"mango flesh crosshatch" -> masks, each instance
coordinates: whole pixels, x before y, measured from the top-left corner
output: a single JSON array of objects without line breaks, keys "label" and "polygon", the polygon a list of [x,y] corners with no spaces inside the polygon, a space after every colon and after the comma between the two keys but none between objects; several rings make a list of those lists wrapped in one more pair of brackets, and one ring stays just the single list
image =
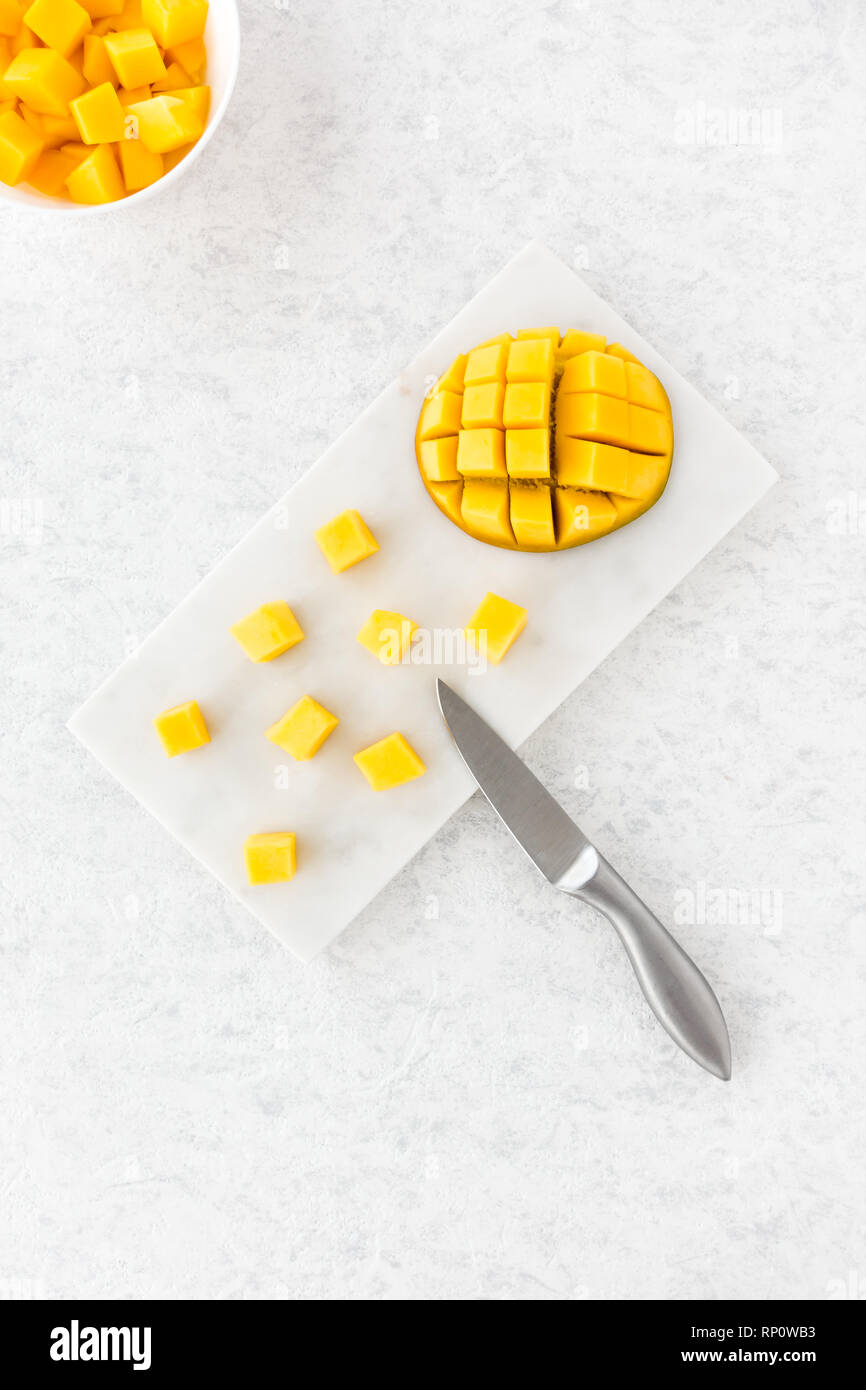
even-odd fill
[{"label": "mango flesh crosshatch", "polygon": [[438,381],[422,405],[416,433],[416,458],[424,485],[438,508],[459,528],[476,539],[504,548],[538,552],[571,549],[622,527],[652,507],[666,487],[674,451],[671,407],[661,382],[625,348],[599,335],[572,329],[561,335],[558,328],[538,328],[503,334],[458,357]]}]

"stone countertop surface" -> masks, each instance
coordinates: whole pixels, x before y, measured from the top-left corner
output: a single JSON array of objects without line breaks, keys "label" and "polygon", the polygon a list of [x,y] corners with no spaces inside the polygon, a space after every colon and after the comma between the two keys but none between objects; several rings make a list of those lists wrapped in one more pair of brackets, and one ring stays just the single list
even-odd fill
[{"label": "stone countertop surface", "polygon": [[[4,1195],[2,1296],[503,1300],[865,1296],[862,1065],[864,1046],[864,624],[866,513],[862,453],[864,19],[854,0],[631,4],[241,3],[243,50],[238,87],[220,132],[184,181],[139,207],[85,220],[40,219],[2,208],[3,409],[0,814],[4,1116],[0,1174]],[[613,932],[586,908],[547,891],[476,795],[322,958],[298,965],[70,738],[66,718],[494,272],[533,236],[574,266],[771,460],[782,482],[528,742],[526,757],[707,971],[730,1021],[735,1078],[722,1086],[681,1056],[647,1012]]]}]

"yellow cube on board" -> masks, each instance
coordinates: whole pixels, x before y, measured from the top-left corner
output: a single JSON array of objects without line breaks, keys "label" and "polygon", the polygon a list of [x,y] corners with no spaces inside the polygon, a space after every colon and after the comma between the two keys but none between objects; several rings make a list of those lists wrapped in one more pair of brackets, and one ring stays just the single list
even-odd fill
[{"label": "yellow cube on board", "polygon": [[210,736],[203,716],[195,700],[168,709],[156,716],[153,722],[167,755],[173,757],[192,750],[209,742]]},{"label": "yellow cube on board", "polygon": [[374,610],[357,635],[357,641],[369,651],[384,665],[398,665],[410,648],[413,636],[419,625],[400,613],[386,610]]},{"label": "yellow cube on board", "polygon": [[526,609],[498,595],[488,592],[465,628],[467,639],[479,653],[486,653],[488,661],[498,665],[525,627],[528,617]]},{"label": "yellow cube on board", "polygon": [[305,634],[288,604],[281,600],[266,603],[228,628],[251,661],[259,663],[271,661],[301,641]]},{"label": "yellow cube on board", "polygon": [[340,720],[310,696],[303,696],[285,715],[266,730],[266,737],[298,761],[310,760],[337,726]]},{"label": "yellow cube on board", "polygon": [[286,882],[294,877],[296,870],[296,835],[292,832],[280,831],[250,835],[244,843],[244,856],[248,882],[252,885],[259,885]]},{"label": "yellow cube on board", "polygon": [[315,531],[315,538],[333,573],[337,574],[377,552],[380,548],[357,510],[348,509]]},{"label": "yellow cube on board", "polygon": [[424,764],[401,733],[395,732],[354,755],[354,760],[374,791],[387,790],[419,777],[427,770]]}]

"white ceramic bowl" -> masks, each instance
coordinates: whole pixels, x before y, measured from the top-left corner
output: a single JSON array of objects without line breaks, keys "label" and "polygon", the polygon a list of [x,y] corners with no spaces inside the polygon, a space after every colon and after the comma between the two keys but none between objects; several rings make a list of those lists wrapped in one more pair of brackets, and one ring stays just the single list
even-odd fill
[{"label": "white ceramic bowl", "polygon": [[206,128],[200,138],[176,167],[147,187],[118,201],[93,205],[78,204],[45,195],[23,183],[11,188],[0,181],[0,200],[21,210],[61,216],[93,215],[121,210],[156,195],[183,177],[212,137],[226,110],[237,76],[240,50],[239,19],[236,0],[210,0],[204,37],[207,51],[207,67],[206,80],[211,89],[210,111]]}]

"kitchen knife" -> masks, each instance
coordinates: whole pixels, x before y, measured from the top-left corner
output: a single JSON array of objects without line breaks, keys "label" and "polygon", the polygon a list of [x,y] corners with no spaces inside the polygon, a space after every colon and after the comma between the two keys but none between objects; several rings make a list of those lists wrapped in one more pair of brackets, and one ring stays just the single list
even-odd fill
[{"label": "kitchen knife", "polygon": [[656,1017],[680,1048],[701,1066],[724,1081],[731,1078],[730,1044],[726,1024],[715,994],[699,969],[630,887],[596,849],[522,761],[487,723],[442,680],[437,678],[436,691],[440,710],[464,762],[496,813],[545,878],[558,890],[587,902],[608,918],[622,941],[643,992]]}]

